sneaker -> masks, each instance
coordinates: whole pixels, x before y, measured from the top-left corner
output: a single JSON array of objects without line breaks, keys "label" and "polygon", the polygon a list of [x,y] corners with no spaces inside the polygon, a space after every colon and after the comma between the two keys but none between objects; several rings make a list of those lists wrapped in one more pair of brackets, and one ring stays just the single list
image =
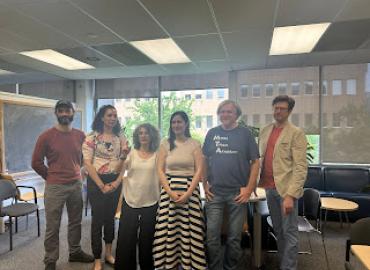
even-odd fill
[{"label": "sneaker", "polygon": [[93,256],[88,254],[81,250],[82,251],[76,252],[78,253],[70,254],[69,257],[69,262],[75,262],[90,263],[95,261],[93,260],[95,260]]},{"label": "sneaker", "polygon": [[46,263],[45,266],[45,270],[56,270],[56,263]]}]

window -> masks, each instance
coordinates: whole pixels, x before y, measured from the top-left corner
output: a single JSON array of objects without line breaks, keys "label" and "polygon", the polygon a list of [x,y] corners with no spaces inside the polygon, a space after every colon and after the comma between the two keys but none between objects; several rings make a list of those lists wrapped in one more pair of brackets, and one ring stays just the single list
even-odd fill
[{"label": "window", "polygon": [[297,126],[299,126],[299,114],[292,114],[291,119],[292,123]]},{"label": "window", "polygon": [[202,99],[202,94],[195,94],[195,99],[199,99],[197,100]]},{"label": "window", "polygon": [[196,116],[195,119],[195,126],[198,130],[199,129],[202,127],[202,117],[200,116]]},{"label": "window", "polygon": [[354,126],[354,116],[350,114],[346,116],[346,121],[347,119],[346,123],[346,127],[349,128],[353,128]]},{"label": "window", "polygon": [[305,127],[309,127],[312,126],[313,122],[313,115],[310,113],[306,113],[305,116]]},{"label": "window", "polygon": [[247,97],[248,95],[249,86],[247,85],[241,85],[240,88],[240,96],[243,97]]},{"label": "window", "polygon": [[339,113],[333,113],[333,122],[332,120],[333,127],[337,128],[341,126]]},{"label": "window", "polygon": [[255,114],[254,116],[253,114],[253,126],[255,126],[255,127],[260,125],[260,115]]},{"label": "window", "polygon": [[340,95],[342,94],[342,81],[340,80],[333,80],[332,83],[332,88],[333,96]]},{"label": "window", "polygon": [[206,93],[206,99],[213,99],[213,91],[211,90],[207,90]]},{"label": "window", "polygon": [[351,79],[347,80],[347,95],[356,95],[356,80],[354,79]]},{"label": "window", "polygon": [[298,82],[293,82],[291,85],[292,95],[299,95],[300,93],[299,94],[300,90],[300,83]]},{"label": "window", "polygon": [[187,100],[191,100],[191,94],[185,94],[185,99]]},{"label": "window", "polygon": [[207,129],[208,128],[212,128],[213,126],[213,116],[212,115],[208,115],[206,118]]},{"label": "window", "polygon": [[244,124],[248,125],[248,115],[245,115],[245,114],[241,116],[241,120],[245,123]]},{"label": "window", "polygon": [[274,89],[274,85],[272,84],[265,84],[265,93],[266,97],[270,97],[273,96]]},{"label": "window", "polygon": [[322,87],[321,91],[322,95],[326,96],[328,93],[327,81],[325,80],[323,81],[322,82]]},{"label": "window", "polygon": [[287,93],[287,84],[285,83],[279,83],[278,86],[278,91],[279,95],[286,95]]},{"label": "window", "polygon": [[269,124],[273,122],[273,118],[272,114],[265,114],[265,124]]},{"label": "window", "polygon": [[225,98],[225,94],[224,89],[218,89],[217,92],[218,99],[224,99]]},{"label": "window", "polygon": [[311,81],[305,81],[304,84],[305,91],[305,95],[312,95],[313,93],[313,82]]},{"label": "window", "polygon": [[261,96],[260,89],[260,85],[258,84],[254,85],[253,84],[252,91],[252,96],[255,97],[259,97]]}]

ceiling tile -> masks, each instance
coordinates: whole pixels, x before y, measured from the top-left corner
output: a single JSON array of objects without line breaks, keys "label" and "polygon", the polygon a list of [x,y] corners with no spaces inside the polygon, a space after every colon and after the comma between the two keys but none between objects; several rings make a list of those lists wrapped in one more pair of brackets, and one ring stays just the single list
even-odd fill
[{"label": "ceiling tile", "polygon": [[121,63],[131,66],[132,65],[146,65],[155,64],[152,60],[130,45],[131,44],[125,43],[120,43],[118,44],[111,44],[107,45],[95,46],[93,48],[101,52],[106,55],[107,55]]},{"label": "ceiling tile", "polygon": [[362,49],[354,51],[351,52],[346,55],[343,60],[346,63],[355,63],[353,64],[360,63],[370,63],[370,47],[366,49]]},{"label": "ceiling tile", "polygon": [[340,12],[347,0],[311,0],[307,1],[301,0],[281,0],[279,7],[275,26],[286,26],[317,23],[326,22],[332,22],[338,13]]},{"label": "ceiling tile", "polygon": [[343,50],[356,49],[367,40],[370,35],[370,18],[365,20],[347,21],[333,23],[328,29],[323,36],[319,41],[315,47],[313,51],[330,51]]},{"label": "ceiling tile", "polygon": [[142,7],[134,0],[103,0],[105,1],[97,0],[73,0],[78,6],[111,29],[116,33],[128,41],[143,40],[165,38],[167,36],[160,27]]},{"label": "ceiling tile", "polygon": [[348,55],[349,51],[341,51],[337,52],[313,52],[309,54],[305,54],[303,57],[302,65],[306,66],[319,65],[324,65],[329,64],[327,65],[337,64],[341,64],[344,58]]},{"label": "ceiling tile", "polygon": [[176,38],[174,39],[179,46],[192,61],[205,61],[214,60],[225,59],[225,54],[220,38],[219,34],[212,34],[208,35],[204,35],[192,37]]},{"label": "ceiling tile", "polygon": [[21,73],[30,72],[34,70],[27,68],[11,63],[4,61],[0,59],[0,69],[5,70],[16,73]]},{"label": "ceiling tile", "polygon": [[348,3],[347,4],[340,14],[337,16],[336,21],[342,21],[353,20],[370,18],[370,1],[368,0],[350,0],[346,2]]},{"label": "ceiling tile", "polygon": [[149,11],[169,33],[172,36],[178,36],[195,35],[213,33],[217,32],[214,24],[213,19],[206,0],[155,0],[157,1],[149,0],[140,0],[147,7]]},{"label": "ceiling tile", "polygon": [[195,63],[200,71],[204,73],[222,71],[227,71],[231,70],[231,68],[228,61],[224,60],[221,60],[217,61],[211,61],[197,62]]},{"label": "ceiling tile", "polygon": [[242,31],[248,28],[264,28],[270,29],[273,25],[274,12],[275,8],[276,2],[275,0],[233,0],[231,5],[230,1],[220,0],[213,0],[211,1],[215,11],[217,21],[222,32],[238,31]]},{"label": "ceiling tile", "polygon": [[302,62],[304,57],[301,55],[271,55],[273,56],[268,56],[267,61],[267,67],[271,68],[288,67],[298,67],[302,65]]}]

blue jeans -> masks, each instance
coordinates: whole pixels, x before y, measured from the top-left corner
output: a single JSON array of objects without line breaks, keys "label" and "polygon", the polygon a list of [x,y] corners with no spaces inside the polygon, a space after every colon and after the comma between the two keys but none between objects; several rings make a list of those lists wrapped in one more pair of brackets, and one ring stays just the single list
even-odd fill
[{"label": "blue jeans", "polygon": [[294,202],[294,207],[292,212],[288,215],[284,215],[282,209],[283,199],[278,193],[275,189],[266,189],[267,202],[270,214],[272,220],[273,226],[274,231],[277,238],[278,253],[280,261],[280,269],[285,270],[297,270],[298,250],[298,203],[296,199]]},{"label": "blue jeans", "polygon": [[[246,212],[246,204],[239,204],[234,201],[234,199],[240,192],[234,194],[222,195],[215,194],[212,200],[207,202],[205,206],[206,213],[207,229],[206,237],[208,257],[208,268],[211,270],[233,270],[237,268],[242,252],[240,244],[241,244],[241,239],[243,223]],[[225,246],[224,258],[221,257],[222,253],[221,242],[221,229],[223,221],[223,215],[225,206],[226,207],[228,216],[226,218],[228,222],[226,248]]]}]

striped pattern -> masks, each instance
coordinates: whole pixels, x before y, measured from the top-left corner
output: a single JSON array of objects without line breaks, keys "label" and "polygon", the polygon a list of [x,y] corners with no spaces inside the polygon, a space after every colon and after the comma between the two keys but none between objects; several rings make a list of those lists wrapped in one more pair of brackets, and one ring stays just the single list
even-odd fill
[{"label": "striped pattern", "polygon": [[[204,223],[201,205],[199,187],[197,187],[186,204],[175,204],[170,198],[166,191],[162,188],[160,201],[158,209],[154,243],[153,244],[153,252],[154,262],[156,269],[173,269],[180,265],[184,270],[199,269],[206,269],[206,262],[204,242]],[[192,180],[191,178],[173,177],[168,179],[171,190],[185,192],[190,185]]]}]

